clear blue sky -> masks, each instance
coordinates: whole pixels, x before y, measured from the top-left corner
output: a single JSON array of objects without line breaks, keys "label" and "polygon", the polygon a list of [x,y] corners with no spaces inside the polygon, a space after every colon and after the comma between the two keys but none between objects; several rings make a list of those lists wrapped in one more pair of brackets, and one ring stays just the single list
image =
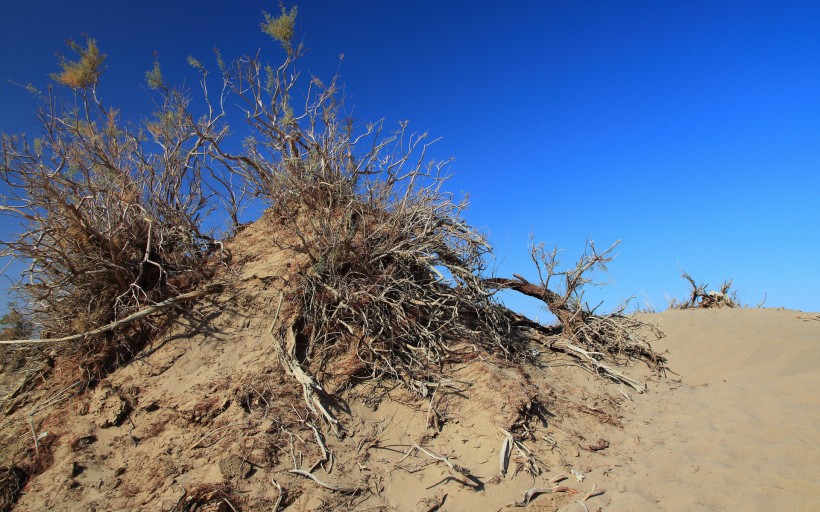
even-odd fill
[{"label": "clear blue sky", "polygon": [[[680,268],[713,285],[732,277],[743,302],[756,304],[767,294],[767,306],[820,311],[820,24],[820,2],[623,1],[502,2],[390,1],[306,1],[299,2],[298,30],[310,51],[302,69],[327,78],[337,69],[339,52],[346,54],[341,70],[349,104],[360,121],[386,118],[389,127],[407,118],[414,129],[444,138],[435,148],[436,157],[453,157],[451,190],[470,194],[469,221],[486,232],[497,250],[499,274],[534,274],[527,255],[528,235],[566,249],[569,261],[590,237],[601,246],[623,239],[608,276],[612,286],[589,292],[589,300],[612,306],[630,295],[664,309],[668,297],[685,295]],[[157,51],[169,82],[197,80],[184,61],[189,54],[209,63],[212,47],[219,47],[227,59],[262,48],[275,63],[278,49],[258,29],[262,11],[279,12],[276,2],[144,1],[139,2],[0,0],[0,131],[31,131],[35,103],[25,91],[6,80],[45,86],[66,38],[94,37],[108,58],[101,89],[107,104],[122,106],[124,116],[141,117],[150,103],[141,83]],[[534,305],[517,299],[511,305],[537,315]]]}]

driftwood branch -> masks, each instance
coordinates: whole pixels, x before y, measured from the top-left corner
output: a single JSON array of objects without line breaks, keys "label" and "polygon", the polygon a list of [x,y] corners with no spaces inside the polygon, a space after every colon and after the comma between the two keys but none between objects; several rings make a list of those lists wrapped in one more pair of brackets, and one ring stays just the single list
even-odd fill
[{"label": "driftwood branch", "polygon": [[220,287],[210,287],[203,290],[199,290],[179,295],[143,309],[131,315],[94,330],[59,338],[30,339],[10,340],[0,340],[0,344],[28,344],[57,343],[73,341],[83,339],[114,330],[159,311],[180,303],[194,300],[215,292],[219,291]]}]

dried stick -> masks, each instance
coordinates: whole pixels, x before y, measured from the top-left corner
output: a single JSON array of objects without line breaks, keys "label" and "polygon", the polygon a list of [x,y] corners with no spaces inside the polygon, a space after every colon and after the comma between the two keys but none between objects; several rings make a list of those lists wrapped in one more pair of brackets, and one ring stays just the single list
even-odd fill
[{"label": "dried stick", "polygon": [[278,512],[285,495],[285,492],[280,484],[273,478],[271,478],[271,482],[277,487],[279,494],[277,500],[272,508],[272,512]]},{"label": "dried stick", "polygon": [[122,326],[138,320],[158,311],[179,303],[197,299],[220,290],[220,287],[211,287],[204,290],[200,290],[187,293],[171,298],[146,308],[126,317],[94,330],[82,333],[59,338],[34,339],[16,340],[0,340],[0,344],[24,344],[47,343],[58,343],[72,341],[86,338],[114,330]]},{"label": "dried stick", "polygon": [[598,372],[617,382],[623,383],[631,387],[639,393],[643,393],[646,389],[646,385],[602,363],[595,358],[594,355],[599,355],[599,353],[585,350],[567,341],[559,341],[551,345],[553,348],[562,350],[593,366]]},{"label": "dried stick", "polygon": [[590,498],[597,495],[602,493],[603,491],[596,493],[595,491],[597,487],[597,483],[593,483],[593,486],[591,490],[585,494],[583,498],[579,501],[583,502],[587,501]]},{"label": "dried stick", "polygon": [[226,425],[216,428],[212,430],[206,434],[190,447],[189,449],[193,449],[199,446],[201,443],[214,434],[222,430],[245,423],[245,421],[237,421],[239,422],[230,423]]},{"label": "dried stick", "polygon": [[83,381],[78,381],[73,384],[61,390],[56,394],[46,400],[46,402],[33,408],[32,409],[27,416],[27,420],[30,427],[34,442],[36,455],[39,455],[39,439],[34,428],[33,419],[36,414],[44,409],[61,401],[65,398],[65,394]]},{"label": "dried stick", "polygon": [[514,441],[511,433],[507,432],[506,430],[500,429],[505,436],[504,440],[502,444],[499,457],[500,473],[502,477],[506,475],[510,459],[512,447]]},{"label": "dried stick", "polygon": [[318,467],[329,461],[331,466],[325,472],[329,474],[331,473],[333,461],[333,456],[331,451],[329,451],[317,427],[311,422],[305,422],[312,430],[317,443],[322,453],[322,457],[314,463],[310,470],[311,473]]},{"label": "dried stick", "polygon": [[394,464],[399,464],[411,455],[415,450],[421,451],[434,460],[445,463],[453,472],[467,476],[472,476],[469,470],[461,466],[453,464],[447,457],[438,455],[416,444],[414,444],[405,454],[402,458]]},{"label": "dried stick", "polygon": [[507,506],[514,507],[526,507],[532,500],[532,499],[541,494],[551,493],[553,492],[551,488],[532,487],[524,491],[522,500],[510,504]]},{"label": "dried stick", "polygon": [[317,484],[329,490],[346,494],[352,494],[357,493],[361,490],[356,487],[344,487],[331,484],[324,482],[311,473],[310,472],[298,469],[293,469],[288,471],[290,473],[297,474],[314,481]]}]

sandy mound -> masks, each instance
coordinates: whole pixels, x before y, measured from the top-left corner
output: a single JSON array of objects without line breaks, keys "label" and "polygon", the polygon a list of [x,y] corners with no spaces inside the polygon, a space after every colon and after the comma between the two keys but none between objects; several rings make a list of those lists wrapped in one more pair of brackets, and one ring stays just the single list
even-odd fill
[{"label": "sandy mound", "polygon": [[[282,370],[270,329],[283,286],[291,280],[295,261],[269,245],[269,218],[246,229],[231,247],[236,265],[221,277],[226,291],[202,301],[177,330],[155,341],[90,391],[72,397],[58,380],[16,407],[21,419],[44,402],[48,404],[31,418],[44,471],[29,478],[14,510],[267,510],[286,507],[290,510],[360,509],[381,510],[458,510],[499,509],[523,500],[525,491],[534,488],[556,492],[530,494],[532,508],[550,510],[577,500],[592,489],[594,481],[571,477],[596,470],[609,431],[621,424],[619,413],[627,392],[580,368],[570,357],[545,349],[527,365],[480,353],[451,365],[426,399],[387,379],[357,383],[340,383],[328,405],[344,425],[346,436],[338,439],[307,407],[299,384]],[[33,456],[33,437],[27,424],[9,417],[10,435]],[[517,442],[509,443],[506,432],[515,431]],[[292,314],[285,305],[279,313],[281,319]],[[504,470],[500,457],[504,445]],[[64,397],[50,403],[50,396]]]},{"label": "sandy mound", "polygon": [[[641,363],[621,370],[651,383],[648,392],[640,395],[580,368],[571,357],[544,349],[525,365],[482,354],[451,366],[428,398],[422,399],[389,381],[339,382],[329,406],[344,425],[346,436],[337,439],[307,408],[300,386],[282,370],[271,335],[272,313],[294,270],[293,260],[270,248],[265,221],[249,226],[232,245],[235,266],[221,277],[227,291],[203,301],[178,329],[158,339],[89,392],[62,399],[56,386],[16,405],[19,420],[31,416],[44,471],[29,478],[13,510],[409,510],[501,510],[515,505],[532,510],[655,510],[770,509],[810,510],[820,505],[820,452],[816,438],[820,408],[815,394],[820,378],[820,322],[810,315],[789,311],[755,310],[672,311],[647,317],[668,335],[656,348],[669,351],[670,367],[682,374],[683,382],[656,377]],[[32,432],[12,415],[6,419],[4,437],[31,448]],[[515,430],[515,443],[505,433]]]}]

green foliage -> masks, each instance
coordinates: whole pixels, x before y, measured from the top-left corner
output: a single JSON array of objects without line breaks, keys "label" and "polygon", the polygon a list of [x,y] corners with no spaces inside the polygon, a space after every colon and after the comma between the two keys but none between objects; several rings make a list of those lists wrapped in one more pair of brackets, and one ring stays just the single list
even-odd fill
[{"label": "green foliage", "polygon": [[217,47],[213,50],[217,63],[218,68],[223,75],[227,74],[227,68],[223,58],[221,52]]},{"label": "green foliage", "polygon": [[29,83],[25,86],[26,90],[35,97],[39,97],[43,95],[42,94],[40,90],[36,88],[33,84]]},{"label": "green foliage", "polygon": [[153,68],[145,74],[148,87],[154,90],[161,89],[164,87],[164,83],[160,65],[158,60],[155,60],[153,64]]},{"label": "green foliage", "polygon": [[187,62],[191,67],[204,74],[207,74],[207,70],[203,64],[199,60],[194,57],[189,55],[187,59]]},{"label": "green foliage", "polygon": [[297,13],[297,7],[292,7],[289,12],[282,6],[280,15],[275,17],[265,12],[264,15],[265,21],[261,25],[262,31],[274,39],[282,44],[286,51],[291,52],[293,48],[292,43],[295,31],[295,21]]},{"label": "green foliage", "polygon": [[79,56],[77,62],[62,58],[59,64],[62,69],[61,72],[53,74],[52,78],[57,82],[73,89],[83,89],[96,84],[102,72],[102,66],[106,58],[106,54],[101,54],[94,39],[88,38],[86,42],[86,47],[84,48],[79,44],[71,40],[66,41],[69,48]]}]

